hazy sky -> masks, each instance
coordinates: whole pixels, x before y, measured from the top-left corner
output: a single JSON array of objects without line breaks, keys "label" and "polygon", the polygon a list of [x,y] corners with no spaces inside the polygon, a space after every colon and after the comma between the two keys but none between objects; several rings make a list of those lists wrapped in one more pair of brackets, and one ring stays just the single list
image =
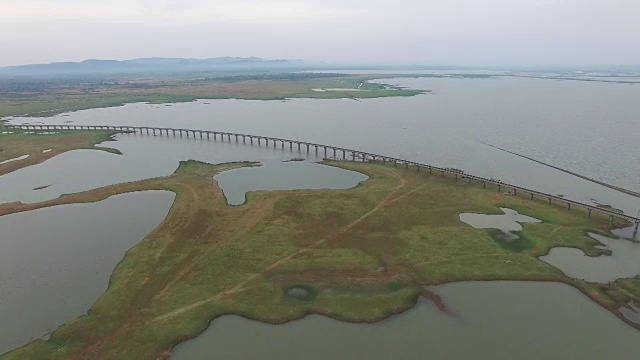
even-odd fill
[{"label": "hazy sky", "polygon": [[150,56],[178,57],[258,56],[268,58],[299,58],[318,61],[359,63],[363,62],[468,65],[501,65],[640,64],[640,0],[295,0],[103,0],[0,0],[0,65],[83,60],[89,58],[125,59]]}]

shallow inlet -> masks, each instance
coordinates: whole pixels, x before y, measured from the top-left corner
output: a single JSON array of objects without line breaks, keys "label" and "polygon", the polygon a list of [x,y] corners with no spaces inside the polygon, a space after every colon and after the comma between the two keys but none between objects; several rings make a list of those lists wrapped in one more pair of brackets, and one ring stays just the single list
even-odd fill
[{"label": "shallow inlet", "polygon": [[114,196],[98,203],[63,205],[0,217],[0,354],[22,345],[33,339],[41,338],[51,331],[85,313],[105,290],[112,272],[127,250],[139,242],[166,217],[174,198],[174,193],[159,191],[147,191]]},{"label": "shallow inlet", "polygon": [[438,286],[431,289],[443,298],[452,314],[442,313],[431,302],[421,299],[416,307],[402,314],[375,324],[351,324],[316,315],[282,325],[270,325],[231,315],[216,319],[202,335],[175,347],[171,360],[240,359],[381,359],[494,359],[498,360],[581,359],[640,359],[640,349],[637,345],[638,331],[629,326],[573,288],[563,284],[512,282],[492,282],[464,282]]},{"label": "shallow inlet", "polygon": [[629,278],[640,274],[640,243],[632,242],[631,240],[611,238],[589,232],[589,236],[597,240],[603,244],[605,249],[610,249],[612,252],[611,256],[603,255],[596,257],[589,257],[581,250],[573,248],[559,247],[551,249],[548,255],[540,257],[540,260],[544,261],[558,268],[567,276],[592,282],[605,283],[611,282],[621,278]]},{"label": "shallow inlet", "polygon": [[245,202],[247,192],[261,190],[322,189],[346,189],[354,187],[359,183],[368,179],[366,175],[357,172],[320,164],[303,161],[291,161],[287,162],[277,161],[264,161],[261,166],[236,169],[223,172],[215,177],[227,200],[229,205],[239,205]]}]

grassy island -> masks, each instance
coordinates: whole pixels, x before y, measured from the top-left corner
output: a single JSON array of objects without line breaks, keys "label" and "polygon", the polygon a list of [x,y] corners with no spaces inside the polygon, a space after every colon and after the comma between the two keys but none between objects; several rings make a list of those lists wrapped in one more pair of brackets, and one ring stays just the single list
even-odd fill
[{"label": "grassy island", "polygon": [[[390,85],[369,82],[370,80],[394,77],[390,75],[354,75],[311,73],[282,73],[284,74],[240,76],[194,79],[172,78],[146,79],[124,79],[117,81],[69,81],[25,83],[4,83],[0,80],[0,117],[15,116],[47,117],[66,112],[88,109],[119,106],[129,103],[144,102],[153,104],[187,102],[204,99],[283,100],[293,98],[342,99],[374,98],[396,96],[414,96],[426,92],[421,90],[407,89]],[[338,91],[323,91],[327,89],[333,89]]]},{"label": "grassy island", "polygon": [[[587,230],[606,233],[610,230],[608,217],[595,215],[590,218],[580,209],[568,211],[563,207],[500,192],[495,189],[413,170],[374,163],[326,162],[330,165],[365,173],[370,178],[351,190],[256,191],[248,194],[246,205],[228,206],[222,192],[212,177],[225,170],[252,165],[248,162],[214,165],[193,161],[180,162],[174,175],[109,186],[34,204],[0,204],[0,215],[64,204],[99,201],[116,194],[148,190],[172,191],[177,195],[166,219],[127,253],[114,270],[108,288],[87,314],[57,329],[48,340],[36,340],[1,357],[5,359],[165,359],[170,356],[172,347],[203,332],[211,321],[224,314],[236,314],[270,323],[282,323],[315,313],[350,322],[375,322],[411,308],[421,295],[428,296],[422,286],[469,280],[516,280],[561,282],[573,286],[624,320],[617,308],[632,301],[640,305],[640,278],[620,280],[611,284],[594,284],[566,277],[560,270],[537,259],[555,246],[578,247],[592,257],[606,253],[597,247],[598,242],[586,235]],[[500,213],[499,207],[507,207],[544,221],[524,224],[518,241],[507,245],[491,231],[472,228],[458,219],[461,212]],[[440,308],[447,308],[445,298]]]}]

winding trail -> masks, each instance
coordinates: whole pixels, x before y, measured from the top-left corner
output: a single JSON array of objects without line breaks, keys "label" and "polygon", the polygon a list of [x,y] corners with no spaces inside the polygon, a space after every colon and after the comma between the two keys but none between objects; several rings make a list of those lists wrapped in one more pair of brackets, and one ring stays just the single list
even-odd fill
[{"label": "winding trail", "polygon": [[175,310],[156,317],[152,321],[154,322],[169,319],[232,294],[241,291],[245,285],[263,275],[269,271],[285,263],[298,255],[303,253],[326,242],[326,241],[347,231],[360,223],[387,205],[397,201],[419,190],[422,186],[394,198],[398,191],[406,185],[406,180],[393,171],[388,170],[388,172],[397,178],[399,182],[374,208],[342,228],[321,239],[298,250],[276,261],[262,269],[259,273],[252,274],[244,280],[231,288],[206,299],[179,308]]}]

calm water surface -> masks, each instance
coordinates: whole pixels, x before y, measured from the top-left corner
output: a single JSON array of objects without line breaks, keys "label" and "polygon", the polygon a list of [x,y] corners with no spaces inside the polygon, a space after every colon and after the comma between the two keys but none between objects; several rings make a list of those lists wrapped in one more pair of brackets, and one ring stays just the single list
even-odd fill
[{"label": "calm water surface", "polygon": [[586,280],[592,282],[608,283],[614,281],[619,278],[630,278],[640,274],[640,243],[630,241],[626,239],[621,239],[611,238],[592,233],[588,235],[604,244],[603,248],[611,250],[612,252],[611,256],[602,255],[597,257],[588,257],[582,250],[571,248],[553,248],[547,256],[540,257],[540,259],[562,270],[564,274],[570,277]]},{"label": "calm water surface", "polygon": [[632,197],[489,147],[486,143],[502,147],[585,175],[640,191],[640,152],[636,143],[640,136],[640,124],[636,116],[640,111],[640,86],[587,82],[500,77],[485,79],[391,79],[394,83],[415,88],[430,89],[431,93],[415,97],[348,100],[297,99],[286,101],[209,100],[165,106],[159,105],[131,104],[115,108],[87,110],[45,119],[15,118],[15,123],[63,123],[70,120],[77,124],[121,124],[125,118],[128,125],[172,126],[246,133],[305,140],[384,154],[437,165],[459,168],[469,172],[580,200],[612,205],[635,215],[640,207],[640,199]]},{"label": "calm water surface", "polygon": [[[124,155],[118,155],[96,150],[78,150],[62,154],[38,165],[30,166],[0,177],[0,203],[13,201],[36,202],[56,198],[63,194],[78,192],[113,184],[169,175],[174,172],[180,162],[192,159],[212,163],[219,163],[252,160],[250,161],[289,160],[294,156],[315,161],[322,159],[315,157],[314,151],[309,154],[304,151],[291,153],[288,149],[284,150],[263,147],[224,142],[217,142],[198,139],[181,139],[123,134],[117,136],[117,141],[103,143],[100,145],[119,149]],[[32,189],[47,185],[52,186],[39,190]]]},{"label": "calm water surface", "polygon": [[637,345],[638,332],[569,286],[550,283],[500,282],[469,282],[444,285],[432,289],[442,297],[453,314],[444,314],[430,303],[422,300],[417,307],[400,315],[376,324],[349,324],[314,315],[283,325],[269,325],[234,316],[225,316],[213,321],[210,327],[200,337],[176,346],[171,360],[240,359],[454,359],[550,359],[605,359],[628,360],[640,358],[640,349]]},{"label": "calm water surface", "polygon": [[64,205],[0,217],[0,353],[4,353],[33,339],[42,337],[51,330],[85,313],[105,290],[114,267],[123,257],[126,251],[141,240],[165,218],[174,198],[173,192],[148,191],[114,196],[98,203]]},{"label": "calm water surface", "polygon": [[466,213],[461,213],[459,217],[461,221],[468,224],[477,229],[497,229],[505,231],[521,231],[522,229],[521,223],[537,223],[541,222],[540,220],[521,214],[514,210],[506,208],[499,208],[504,214],[500,215],[492,214]]},{"label": "calm water surface", "polygon": [[[530,79],[498,78],[494,79],[393,79],[396,84],[434,91],[429,94],[408,98],[369,99],[360,101],[299,99],[288,101],[207,100],[169,106],[133,104],[115,108],[86,110],[46,119],[15,118],[13,122],[168,126],[248,133],[304,140],[351,148],[455,168],[579,200],[609,204],[635,216],[640,200],[485,145],[496,145],[592,177],[640,191],[640,154],[637,146],[640,130],[636,115],[640,112],[640,86]],[[375,325],[352,325],[314,316],[282,326],[270,326],[231,316],[217,319],[202,337],[176,347],[175,359],[228,358],[345,358],[425,357],[519,359],[632,359],[639,358],[638,333],[570,287],[553,284],[497,282],[452,284],[436,288],[454,311],[453,316],[442,314],[427,302],[404,314]],[[36,337],[85,312],[105,288],[109,276],[119,258],[164,218],[174,195],[166,193],[143,193],[118,196],[96,204],[63,206],[0,218],[0,353]],[[327,178],[319,187],[350,187],[361,181],[354,176],[328,175],[324,166],[310,163],[279,163],[292,157],[320,160],[313,155],[227,142],[134,135],[118,135],[118,141],[101,144],[122,150],[123,156],[88,150],[73,151],[34,166],[0,177],[0,201],[40,201],[105,185],[171,174],[181,160],[194,159],[214,163],[251,160],[288,168],[286,178],[272,177],[268,167],[241,170],[264,176],[219,175],[219,180],[232,179],[235,194],[224,184],[230,203],[238,202],[247,190],[315,186],[311,180]],[[604,273],[619,276],[617,270],[604,269]],[[52,185],[36,192],[33,188]]]},{"label": "calm water surface", "polygon": [[354,187],[359,183],[369,178],[365,175],[356,172],[320,164],[303,161],[291,161],[287,162],[277,161],[265,161],[258,167],[236,169],[223,172],[215,177],[230,205],[239,205],[245,202],[247,192],[258,190],[280,190],[303,189],[346,189]]}]

